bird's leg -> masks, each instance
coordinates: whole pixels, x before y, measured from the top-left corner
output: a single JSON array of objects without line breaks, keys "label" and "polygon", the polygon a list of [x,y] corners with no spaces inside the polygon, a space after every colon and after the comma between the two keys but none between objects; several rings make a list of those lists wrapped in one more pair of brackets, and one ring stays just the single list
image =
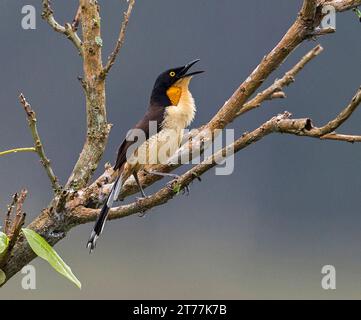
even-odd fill
[{"label": "bird's leg", "polygon": [[[174,179],[167,184],[170,186],[172,186],[174,182],[176,182],[180,177],[180,176],[176,174],[160,172],[156,171],[152,171],[144,170],[147,174],[151,174],[160,176],[165,177],[171,177]],[[188,195],[190,192],[189,187],[187,184],[184,188]]]},{"label": "bird's leg", "polygon": [[143,189],[143,188],[140,183],[137,173],[133,173],[133,175],[140,191],[142,196],[142,198],[146,198],[147,197]]},{"label": "bird's leg", "polygon": [[179,175],[170,173],[165,173],[156,171],[152,171],[144,170],[144,172],[148,174],[161,176],[164,177],[171,177],[175,179],[179,179],[180,177]]},{"label": "bird's leg", "polygon": [[[137,200],[141,200],[147,198],[147,197],[140,183],[137,173],[135,173],[137,172],[133,173],[133,175],[138,186],[138,187],[140,190],[142,197],[137,197]],[[139,217],[144,217],[145,215],[145,211],[138,214]]]}]

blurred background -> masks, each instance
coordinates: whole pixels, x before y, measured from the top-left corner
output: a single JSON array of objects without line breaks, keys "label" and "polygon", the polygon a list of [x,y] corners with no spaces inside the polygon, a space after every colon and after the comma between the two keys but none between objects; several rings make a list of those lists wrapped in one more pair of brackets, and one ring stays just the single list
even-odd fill
[{"label": "blurred background", "polygon": [[[72,230],[56,249],[84,285],[81,291],[51,269],[45,261],[37,259],[32,262],[37,271],[37,290],[24,291],[21,287],[22,274],[17,274],[0,292],[0,299],[74,298],[127,299],[166,299],[321,298],[361,298],[360,205],[361,177],[360,168],[361,152],[360,145],[273,134],[236,155],[235,170],[231,176],[215,176],[214,170],[207,173],[201,182],[192,183],[190,196],[180,196],[162,207],[155,208],[143,218],[135,216],[108,223],[95,253],[90,255],[85,247],[92,225],[83,225]],[[268,0],[240,1],[190,0],[137,1],[130,21],[125,44],[107,82],[107,105],[109,122],[114,124],[107,149],[97,174],[101,173],[105,162],[114,161],[117,147],[132,124],[143,115],[156,76],[167,68],[183,64],[195,58],[201,58],[199,67],[208,71],[193,81],[191,87],[199,109],[192,127],[196,127],[208,121],[231,94],[281,38],[295,18],[302,1]],[[33,145],[24,113],[18,102],[18,93],[23,92],[37,113],[39,130],[54,169],[62,182],[66,181],[82,147],[85,134],[85,109],[83,93],[77,79],[82,73],[81,61],[71,43],[41,20],[41,1],[1,0],[0,5],[0,73],[0,150]],[[337,33],[301,45],[266,84],[281,76],[309,50],[319,42],[326,50],[300,73],[294,85],[286,89],[287,99],[265,103],[263,107],[240,118],[231,125],[239,135],[254,128],[277,113],[288,110],[296,117],[311,117],[316,125],[321,125],[333,118],[349,101],[360,84],[361,25],[353,11],[337,15]],[[25,209],[28,223],[47,205],[52,195],[48,180],[36,154],[18,154],[0,158],[0,209],[3,216],[12,194],[24,187],[30,189]],[[117,0],[100,1],[104,60],[111,51],[116,40],[126,2]],[[72,20],[77,7],[77,1],[54,1],[53,6],[57,20],[62,23]],[[338,289],[326,291],[321,288],[321,267],[330,264],[336,267]],[[29,4],[37,9],[37,30],[21,29],[22,7]],[[358,110],[340,131],[347,133],[361,134],[361,114]],[[147,192],[155,191],[166,183],[164,179]]]}]

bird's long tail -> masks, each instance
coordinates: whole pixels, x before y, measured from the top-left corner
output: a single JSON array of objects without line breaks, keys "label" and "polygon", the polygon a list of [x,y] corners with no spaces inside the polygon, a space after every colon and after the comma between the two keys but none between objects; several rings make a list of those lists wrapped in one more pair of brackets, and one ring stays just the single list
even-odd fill
[{"label": "bird's long tail", "polygon": [[97,240],[101,234],[104,228],[109,212],[110,208],[111,208],[114,201],[116,201],[119,195],[122,185],[122,180],[121,174],[115,181],[109,194],[104,205],[103,206],[94,226],[90,237],[88,241],[87,246],[90,250],[91,253],[94,249],[95,249]]}]

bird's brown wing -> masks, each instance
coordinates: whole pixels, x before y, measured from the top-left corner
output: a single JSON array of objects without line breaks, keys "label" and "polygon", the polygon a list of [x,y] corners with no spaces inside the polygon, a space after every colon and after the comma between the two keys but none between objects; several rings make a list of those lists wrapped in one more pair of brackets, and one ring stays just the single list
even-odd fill
[{"label": "bird's brown wing", "polygon": [[[133,129],[139,129],[143,130],[147,140],[150,136],[150,122],[156,122],[156,132],[152,132],[152,134],[158,133],[160,131],[162,122],[164,118],[164,107],[154,106],[150,106],[147,112],[143,118],[136,125]],[[114,170],[122,169],[122,167],[125,163],[127,159],[126,158],[127,151],[129,147],[138,142],[137,140],[133,141],[129,141],[125,138],[118,150],[118,153],[116,163],[114,167]]]}]

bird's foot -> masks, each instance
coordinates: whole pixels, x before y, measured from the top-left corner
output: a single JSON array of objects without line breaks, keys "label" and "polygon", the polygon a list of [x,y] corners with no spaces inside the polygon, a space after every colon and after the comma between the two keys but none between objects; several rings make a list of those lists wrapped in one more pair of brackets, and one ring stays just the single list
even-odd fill
[{"label": "bird's foot", "polygon": [[137,216],[141,218],[145,217],[146,215],[146,211],[138,213],[138,215]]},{"label": "bird's foot", "polygon": [[192,174],[199,182],[203,182],[202,181],[201,177],[197,174],[196,173],[192,173]]},{"label": "bird's foot", "polygon": [[[149,198],[149,196],[143,196],[139,197],[136,197],[136,201],[138,202]],[[139,213],[138,212],[138,217],[144,217],[146,214],[146,210],[143,211]]]},{"label": "bird's foot", "polygon": [[136,200],[137,202],[140,201],[150,198],[149,196],[139,196],[141,197],[136,197]]},{"label": "bird's foot", "polygon": [[181,191],[184,196],[184,194],[188,196],[190,193],[190,189],[188,185],[185,185],[183,188],[178,182],[180,176],[176,176],[174,179],[167,183],[167,187],[175,193],[178,194],[179,194]]}]

